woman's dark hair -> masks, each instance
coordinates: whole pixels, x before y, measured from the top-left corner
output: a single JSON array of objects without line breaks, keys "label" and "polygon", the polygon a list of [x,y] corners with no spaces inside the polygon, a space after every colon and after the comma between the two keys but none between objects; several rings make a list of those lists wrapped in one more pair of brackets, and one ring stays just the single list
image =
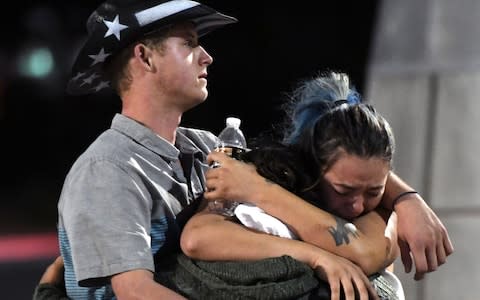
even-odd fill
[{"label": "woman's dark hair", "polygon": [[283,142],[269,146],[258,147],[245,155],[244,160],[254,163],[259,173],[265,177],[281,185],[285,188],[311,202],[319,201],[317,199],[306,199],[313,196],[308,191],[315,187],[326,171],[335,163],[342,153],[353,155],[363,158],[380,158],[391,164],[395,145],[392,129],[386,120],[370,105],[360,102],[360,96],[349,84],[348,76],[344,74],[332,73],[326,76],[321,76],[305,81],[294,91],[290,108],[291,118],[291,126],[287,131]]},{"label": "woman's dark hair", "polygon": [[272,181],[293,193],[299,195],[304,188],[312,183],[312,179],[308,172],[303,171],[306,167],[305,161],[303,160],[302,156],[295,152],[295,150],[287,145],[281,143],[269,142],[269,145],[258,145],[250,151],[242,154],[240,157],[241,160],[251,163],[255,165],[258,173],[269,180]]}]

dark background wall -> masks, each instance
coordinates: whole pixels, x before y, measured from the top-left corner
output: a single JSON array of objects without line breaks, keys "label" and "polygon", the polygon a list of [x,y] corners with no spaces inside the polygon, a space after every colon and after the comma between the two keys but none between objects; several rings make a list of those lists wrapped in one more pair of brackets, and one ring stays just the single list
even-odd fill
[{"label": "dark background wall", "polygon": [[[64,178],[74,160],[100,132],[108,128],[113,115],[121,109],[117,96],[107,92],[91,96],[73,97],[65,95],[64,89],[74,55],[85,36],[84,23],[89,14],[100,2],[96,1],[16,1],[15,6],[0,21],[3,41],[0,45],[0,156],[2,160],[0,183],[0,236],[38,232],[55,232],[57,213],[56,206]],[[184,114],[182,125],[208,129],[217,133],[222,129],[225,116],[234,115],[243,119],[242,127],[248,139],[273,128],[275,123],[282,119],[279,105],[298,80],[326,70],[346,71],[362,93],[370,42],[378,1],[278,1],[273,2],[255,1],[212,1],[204,2],[223,12],[237,17],[241,22],[221,29],[203,39],[203,45],[215,59],[209,70],[209,99],[204,104]],[[29,53],[30,47],[44,47],[50,51],[54,64],[50,73],[41,78],[27,77],[21,70],[22,61]],[[33,272],[33,278],[38,278],[38,272]]]},{"label": "dark background wall", "polygon": [[[66,96],[63,91],[71,63],[80,43],[85,36],[84,21],[100,1],[52,2],[40,1],[33,4],[28,2],[9,13],[2,29],[3,43],[0,49],[0,133],[1,141],[0,155],[3,159],[0,186],[0,232],[14,232],[50,230],[54,229],[56,218],[56,204],[65,174],[74,160],[97,135],[109,126],[113,114],[121,109],[119,101],[112,93],[81,97]],[[237,17],[241,22],[221,29],[203,39],[204,47],[214,56],[214,62],[209,71],[209,84],[210,96],[207,102],[185,114],[181,124],[218,131],[223,127],[225,115],[236,115],[243,119],[243,129],[248,138],[270,129],[280,118],[279,103],[298,80],[327,69],[340,70],[349,73],[360,91],[363,87],[364,74],[377,1],[348,2],[340,1],[297,1],[291,2],[215,1],[205,2],[223,12]],[[54,70],[43,79],[33,79],[18,73],[20,56],[32,45],[49,47],[56,62]]]}]

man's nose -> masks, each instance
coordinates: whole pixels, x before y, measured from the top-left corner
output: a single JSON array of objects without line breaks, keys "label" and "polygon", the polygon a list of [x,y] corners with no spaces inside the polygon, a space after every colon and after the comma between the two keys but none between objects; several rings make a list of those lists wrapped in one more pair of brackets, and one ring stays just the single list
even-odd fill
[{"label": "man's nose", "polygon": [[213,57],[201,46],[199,46],[201,53],[200,58],[201,64],[211,65],[213,62]]}]

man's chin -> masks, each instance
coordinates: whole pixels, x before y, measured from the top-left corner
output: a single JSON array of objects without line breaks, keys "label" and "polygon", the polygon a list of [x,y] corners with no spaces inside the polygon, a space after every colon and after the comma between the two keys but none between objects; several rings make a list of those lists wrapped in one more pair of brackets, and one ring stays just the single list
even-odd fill
[{"label": "man's chin", "polygon": [[185,105],[184,110],[185,111],[187,111],[201,104],[206,101],[207,97],[206,96],[204,97],[200,97],[196,98],[190,102],[191,103]]}]

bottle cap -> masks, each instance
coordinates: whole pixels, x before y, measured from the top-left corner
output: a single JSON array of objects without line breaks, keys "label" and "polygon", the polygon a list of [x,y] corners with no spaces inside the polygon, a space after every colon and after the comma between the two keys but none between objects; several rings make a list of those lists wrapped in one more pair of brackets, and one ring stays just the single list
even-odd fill
[{"label": "bottle cap", "polygon": [[239,128],[241,123],[241,120],[239,118],[233,117],[228,117],[226,120],[226,125],[230,127]]}]

